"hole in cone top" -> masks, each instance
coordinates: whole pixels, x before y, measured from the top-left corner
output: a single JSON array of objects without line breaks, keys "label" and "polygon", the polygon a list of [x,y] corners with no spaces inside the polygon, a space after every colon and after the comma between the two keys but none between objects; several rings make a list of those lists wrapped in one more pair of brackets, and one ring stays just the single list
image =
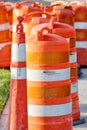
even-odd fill
[{"label": "hole in cone top", "polygon": [[23,18],[24,17],[20,16],[18,18],[17,16],[18,23],[16,28],[16,32],[20,33],[23,32],[23,23],[22,25]]}]

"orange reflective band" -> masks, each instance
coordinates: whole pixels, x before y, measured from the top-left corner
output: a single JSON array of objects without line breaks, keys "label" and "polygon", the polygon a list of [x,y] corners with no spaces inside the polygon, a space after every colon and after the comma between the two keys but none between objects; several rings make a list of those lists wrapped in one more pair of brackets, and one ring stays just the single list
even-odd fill
[{"label": "orange reflective band", "polygon": [[4,62],[0,62],[0,68],[3,68],[10,67],[10,59],[6,62],[2,61]]},{"label": "orange reflective band", "polygon": [[7,42],[9,38],[9,30],[4,30],[6,31],[0,31],[0,43],[3,42]]},{"label": "orange reflective band", "polygon": [[18,68],[25,67],[26,66],[26,62],[12,62],[11,65],[11,67],[20,67]]},{"label": "orange reflective band", "polygon": [[46,64],[40,64],[42,65],[38,64],[27,64],[27,68],[30,69],[39,70],[43,70],[43,69],[47,70],[51,69],[49,70],[58,69],[70,68],[70,63],[68,62],[64,63],[54,64],[48,64],[50,65]]},{"label": "orange reflective band", "polygon": [[72,94],[72,114],[73,120],[78,120],[80,117],[80,110],[79,101],[78,92],[76,92]]},{"label": "orange reflective band", "polygon": [[5,67],[5,63],[9,63],[10,64],[11,59],[10,55],[9,57],[4,57],[0,58],[0,64],[3,64]]},{"label": "orange reflective band", "polygon": [[69,52],[60,52],[52,53],[48,52],[50,53],[27,53],[27,64],[55,64],[60,63],[69,62]]},{"label": "orange reflective band", "polygon": [[79,14],[77,11],[75,14],[75,21],[81,21],[84,22],[82,21],[87,22],[87,13],[86,12],[82,13],[80,10]]},{"label": "orange reflective band", "polygon": [[47,87],[49,88],[45,87],[41,88],[43,87],[30,87],[30,86],[27,88],[28,98],[50,98],[48,99],[53,98],[58,98],[65,97],[70,95],[70,85],[66,86],[60,86],[51,88]]},{"label": "orange reflective band", "polygon": [[2,68],[6,67],[10,67],[11,57],[11,45],[7,45],[5,46],[1,49],[0,50],[0,67]]},{"label": "orange reflective band", "polygon": [[[71,114],[56,117],[58,116],[54,117],[53,115],[52,117],[48,117],[48,118],[47,117],[44,117],[45,121],[44,123],[46,122],[46,124],[49,124],[52,125],[50,124],[52,122],[53,123],[54,121],[58,121],[58,124],[59,124],[61,118],[61,121],[63,120],[66,120],[67,117],[69,117],[70,118],[72,116]],[[35,123],[36,124],[37,121],[38,125],[40,125],[40,123],[43,124],[43,123],[41,123],[42,122],[44,121],[43,119],[43,117],[32,117],[32,116],[28,116],[29,120],[31,120],[30,123]],[[58,118],[58,119],[57,118]],[[67,120],[68,121],[68,120]],[[40,122],[40,123],[39,123]],[[57,123],[57,122],[56,122]],[[62,122],[61,122],[62,123]],[[64,122],[63,123],[64,123]],[[53,129],[52,130],[53,130]]]},{"label": "orange reflective band", "polygon": [[83,41],[87,41],[87,29],[76,29],[76,40],[79,41],[79,40]]},{"label": "orange reflective band", "polygon": [[74,26],[74,18],[70,18],[72,17],[68,18],[60,18],[59,21],[60,22],[68,24]]},{"label": "orange reflective band", "polygon": [[11,13],[9,16],[8,14],[8,18],[10,25],[12,23],[13,19],[13,17]]},{"label": "orange reflective band", "polygon": [[75,53],[77,50],[75,46],[74,48],[72,48],[70,49],[70,53]]},{"label": "orange reflective band", "polygon": [[33,104],[44,105],[48,105],[61,104],[71,102],[71,96],[65,96],[67,97],[57,98],[47,98],[49,99],[45,98],[42,99],[36,98],[37,99],[31,98],[32,99],[28,98],[28,104]]},{"label": "orange reflective band", "polygon": [[[45,41],[46,39],[43,41],[37,41],[36,43],[34,39],[34,41],[30,41],[32,40],[28,38],[28,40],[26,40],[27,45],[26,43],[27,47],[27,52],[42,52],[40,53],[45,52],[66,52],[70,50],[70,46],[66,40],[65,39],[64,37],[62,41],[62,38],[60,37],[59,41],[56,41],[54,37],[54,39],[50,39],[50,37],[48,37],[49,39],[49,41]],[[57,38],[60,36],[56,35]],[[32,37],[33,39],[35,38],[33,37]],[[53,35],[55,35],[54,33]],[[51,41],[52,40],[54,41]]]},{"label": "orange reflective band", "polygon": [[78,66],[77,62],[73,62],[75,63],[70,63],[70,68],[74,68],[72,67],[78,68]]},{"label": "orange reflective band", "polygon": [[70,48],[73,48],[77,45],[75,43],[76,39],[74,38],[70,38]]},{"label": "orange reflective band", "polygon": [[66,81],[62,81],[61,83],[61,81],[47,82],[43,82],[35,81],[37,82],[33,81],[35,82],[29,81],[27,81],[28,87],[30,86],[31,87],[45,87],[49,88],[47,87],[51,88],[52,87],[53,88],[55,86],[70,86],[71,82],[72,81],[68,80]]},{"label": "orange reflective band", "polygon": [[78,48],[77,51],[78,56],[77,54],[77,56],[78,64],[81,65],[85,66],[86,65],[87,67],[87,48]]},{"label": "orange reflective band", "polygon": [[75,67],[71,68],[71,73],[70,74],[71,78],[76,77],[78,76],[77,69],[77,67],[73,68]]},{"label": "orange reflective band", "polygon": [[12,42],[12,33],[13,32],[9,31],[9,38]]},{"label": "orange reflective band", "polygon": [[71,83],[79,82],[78,81],[78,77],[73,77],[75,78],[71,78]]},{"label": "orange reflective band", "polygon": [[0,14],[0,23],[4,23],[3,24],[7,22],[8,20],[7,14]]},{"label": "orange reflective band", "polygon": [[53,130],[55,127],[55,130],[72,130],[71,126],[72,128],[72,114],[66,114],[68,115],[58,116],[44,117],[39,117],[35,116],[37,117],[33,116],[35,117],[31,116],[28,116],[29,126],[28,130],[32,129],[30,130],[36,130],[34,129],[39,130]]}]

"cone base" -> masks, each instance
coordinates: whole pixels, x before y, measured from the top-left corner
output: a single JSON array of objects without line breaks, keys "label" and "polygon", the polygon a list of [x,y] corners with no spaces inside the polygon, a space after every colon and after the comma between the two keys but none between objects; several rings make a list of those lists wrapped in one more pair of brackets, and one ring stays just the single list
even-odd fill
[{"label": "cone base", "polygon": [[84,124],[86,122],[85,119],[86,118],[80,118],[80,119],[73,121],[73,126],[80,125],[80,124]]}]

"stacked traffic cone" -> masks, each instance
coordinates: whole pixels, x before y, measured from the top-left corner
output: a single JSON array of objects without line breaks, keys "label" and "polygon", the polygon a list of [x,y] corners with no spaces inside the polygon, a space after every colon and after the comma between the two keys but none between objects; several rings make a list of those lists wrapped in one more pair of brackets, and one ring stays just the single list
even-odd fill
[{"label": "stacked traffic cone", "polygon": [[9,119],[8,130],[26,130],[28,129],[28,125],[27,120],[28,122],[27,115],[27,95],[26,78],[26,57],[25,53],[26,55],[25,42],[25,35],[23,31],[23,26],[21,22],[23,21],[23,18],[22,17],[18,17],[18,20],[19,22],[16,27],[16,33],[13,34],[13,40],[12,49],[12,53],[11,70],[11,83],[10,100],[10,106]]}]

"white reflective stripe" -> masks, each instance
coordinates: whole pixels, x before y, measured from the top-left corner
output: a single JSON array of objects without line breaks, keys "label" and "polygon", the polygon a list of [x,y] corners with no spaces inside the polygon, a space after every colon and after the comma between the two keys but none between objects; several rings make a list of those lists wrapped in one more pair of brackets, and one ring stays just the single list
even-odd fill
[{"label": "white reflective stripe", "polygon": [[12,46],[12,61],[17,62],[22,62],[26,61],[26,49],[25,44],[19,44],[13,43]]},{"label": "white reflective stripe", "polygon": [[87,48],[87,41],[76,41],[76,47],[79,48]]},{"label": "white reflective stripe", "polygon": [[67,69],[53,70],[27,70],[27,76],[28,80],[33,81],[57,81],[66,80],[70,79],[70,68],[65,68]]},{"label": "white reflective stripe", "polygon": [[57,116],[61,116],[70,114],[72,111],[72,104],[70,101],[69,103],[58,105],[33,105],[29,104],[28,107],[28,116],[34,116],[37,117],[35,116],[42,117],[46,117]]},{"label": "white reflective stripe", "polygon": [[12,67],[11,70],[11,79],[26,79],[26,68],[16,68]]},{"label": "white reflective stripe", "polygon": [[17,24],[10,26],[10,31],[15,32],[16,32],[16,26]]},{"label": "white reflective stripe", "polygon": [[9,29],[12,33],[12,26],[13,25],[9,24]]},{"label": "white reflective stripe", "polygon": [[13,24],[13,25],[10,24],[9,28],[11,32],[16,32],[16,28],[17,24]]},{"label": "white reflective stripe", "polygon": [[4,23],[6,24],[0,24],[0,31],[8,30],[9,28],[9,23]]},{"label": "white reflective stripe", "polygon": [[5,43],[0,43],[0,49],[1,49],[7,45],[11,45],[11,42],[7,42]]},{"label": "white reflective stripe", "polygon": [[76,83],[72,83],[71,86],[71,93],[79,92],[78,91],[78,82],[74,82]]},{"label": "white reflective stripe", "polygon": [[87,29],[87,22],[75,22],[75,29]]},{"label": "white reflective stripe", "polygon": [[43,19],[44,18],[47,18],[46,14],[42,14]]},{"label": "white reflective stripe", "polygon": [[70,42],[70,38],[66,38],[66,39],[68,42],[69,44]]},{"label": "white reflective stripe", "polygon": [[75,51],[74,53],[70,53],[70,63],[77,62],[77,55]]}]

